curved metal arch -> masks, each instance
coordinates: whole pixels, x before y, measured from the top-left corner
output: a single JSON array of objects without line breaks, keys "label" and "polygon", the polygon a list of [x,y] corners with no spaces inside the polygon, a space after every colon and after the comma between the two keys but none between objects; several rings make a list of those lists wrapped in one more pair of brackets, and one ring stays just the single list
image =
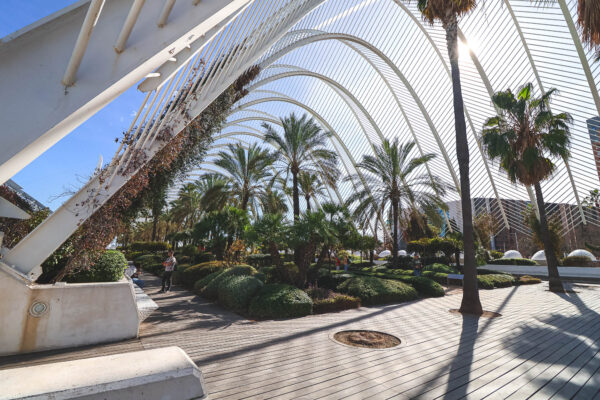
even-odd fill
[{"label": "curved metal arch", "polygon": [[[298,101],[296,105],[304,109],[315,117],[332,135],[338,142],[343,149],[346,155],[352,163],[354,168],[361,180],[363,185],[370,193],[370,189],[365,180],[361,172],[356,167],[356,163],[350,151],[345,145],[335,130],[319,113]],[[275,125],[282,126],[281,121],[276,119],[271,117],[262,118],[246,117],[226,124],[222,129],[235,125],[239,122],[243,122],[246,120],[265,120]],[[389,235],[383,221],[379,217],[385,237]],[[342,163],[348,174],[350,176],[350,171],[343,159],[342,158]],[[332,139],[331,142],[338,154],[340,154],[339,150]],[[338,197],[340,198],[340,202],[344,202],[343,201],[336,187],[334,188]],[[234,109],[230,115],[234,114],[235,112],[240,111],[238,106],[238,109]],[[352,184],[356,190],[355,182],[351,181]],[[374,229],[372,226],[371,229],[374,233]],[[290,100],[294,99],[288,98]]]},{"label": "curved metal arch", "polygon": [[[460,194],[460,185],[444,145],[430,116],[413,87],[397,67],[379,50],[371,45],[363,39],[350,35],[342,33],[328,33],[321,35],[316,35],[302,39],[287,46],[274,53],[261,62],[260,66],[269,65],[286,54],[302,46],[319,41],[330,40],[347,40],[362,45],[372,51],[384,61],[397,75],[409,92],[425,119],[436,141],[446,163],[459,194]],[[335,85],[342,86],[330,78],[323,77]],[[320,75],[310,71],[303,74]],[[283,74],[302,75],[302,74],[290,72]],[[265,78],[265,80],[272,80],[273,76]],[[254,89],[254,84],[248,90]]]},{"label": "curved metal arch", "polygon": [[[338,33],[329,33],[321,31],[309,29],[302,29],[294,32],[318,32],[318,34],[303,38],[281,49],[270,56],[263,61],[264,63],[273,62],[269,60],[281,57],[296,48],[305,44],[297,45],[306,42],[306,45],[318,40],[326,40],[330,39],[337,40],[349,47],[366,60],[375,70],[380,76],[392,94],[399,107],[420,151],[422,151],[410,124],[408,117],[404,112],[403,108],[395,92],[390,85],[382,71],[372,63],[372,61],[362,52],[348,42],[353,42],[362,45],[373,52],[385,62],[402,82],[412,95],[414,91],[407,83],[408,81],[394,63],[383,53],[369,43],[357,37],[351,35]],[[465,108],[465,113],[475,139],[502,216],[506,229],[510,227],[507,216],[502,203],[493,177],[479,140],[476,134],[475,128],[466,105]],[[413,98],[421,110],[442,152],[449,170],[453,178],[458,191],[460,193],[458,181],[447,155],[447,152],[436,130],[432,129],[433,123],[424,108],[421,102],[413,94]],[[393,0],[403,8],[424,34],[436,52],[446,70],[451,78],[450,72],[439,49],[426,30],[418,21],[406,6],[397,0]],[[487,87],[491,87],[487,78],[482,75],[482,79]],[[471,53],[474,63],[479,64],[475,55]],[[330,36],[339,36],[341,35],[346,36],[346,39],[335,38]],[[322,37],[314,41],[312,39],[318,36]]]}]

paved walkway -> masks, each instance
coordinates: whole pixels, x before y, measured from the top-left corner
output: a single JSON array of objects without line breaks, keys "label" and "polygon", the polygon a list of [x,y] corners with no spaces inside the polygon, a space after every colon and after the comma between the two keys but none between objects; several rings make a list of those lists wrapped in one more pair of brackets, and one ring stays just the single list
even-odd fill
[{"label": "paved walkway", "polygon": [[[160,308],[142,324],[140,339],[120,344],[122,350],[178,345],[184,349],[203,371],[211,399],[397,399],[524,398],[591,399],[600,397],[600,285],[574,285],[576,293],[559,295],[548,292],[546,284],[480,291],[485,309],[502,313],[502,317],[494,319],[467,317],[449,313],[447,309],[459,307],[461,298],[459,294],[395,305],[361,309],[289,320],[254,322],[239,317],[182,290],[156,295],[157,280],[148,281],[150,295]],[[382,330],[398,336],[403,342],[398,348],[385,350],[350,348],[333,342],[329,336],[336,331],[355,328]],[[66,355],[58,353],[27,356],[27,363],[47,362]],[[0,358],[0,366],[9,367],[25,360],[22,355],[20,359]],[[90,356],[90,349],[70,351],[69,358]],[[95,347],[96,354],[114,351],[114,345]]]},{"label": "paved walkway", "polygon": [[[547,277],[548,273],[547,266],[524,266],[502,265],[487,265],[480,268],[490,269],[519,275],[528,275],[542,277]],[[600,281],[600,268],[596,267],[558,267],[559,273],[561,277],[570,278],[596,279]]]}]

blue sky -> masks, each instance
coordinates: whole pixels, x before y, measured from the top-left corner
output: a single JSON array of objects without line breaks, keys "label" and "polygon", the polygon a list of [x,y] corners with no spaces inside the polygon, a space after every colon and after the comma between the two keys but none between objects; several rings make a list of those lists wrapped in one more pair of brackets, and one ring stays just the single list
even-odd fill
[{"label": "blue sky", "polygon": [[[127,129],[131,121],[131,113],[138,109],[143,95],[132,88],[72,132],[17,174],[12,179],[31,195],[55,211],[68,197],[60,196],[64,192],[78,188],[86,181],[96,166],[100,155],[104,157],[104,162],[109,162],[117,148],[113,138],[120,137],[122,132]],[[3,37],[75,2],[75,0],[0,0],[0,37]]]}]

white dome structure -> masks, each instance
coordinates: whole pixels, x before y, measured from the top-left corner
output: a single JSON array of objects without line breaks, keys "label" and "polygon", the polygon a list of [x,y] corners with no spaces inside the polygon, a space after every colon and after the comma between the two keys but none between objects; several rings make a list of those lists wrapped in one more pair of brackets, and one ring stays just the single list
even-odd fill
[{"label": "white dome structure", "polygon": [[545,252],[544,250],[538,250],[531,258],[531,260],[536,261],[546,261]]},{"label": "white dome structure", "polygon": [[592,261],[597,261],[597,260],[594,255],[590,252],[586,250],[582,249],[577,249],[572,251],[572,252],[568,254],[568,257],[586,257],[590,259]]},{"label": "white dome structure", "polygon": [[387,250],[385,250],[381,252],[378,256],[381,258],[390,256],[392,254],[391,251]]},{"label": "white dome structure", "polygon": [[502,258],[502,259],[506,259],[523,258],[520,252],[516,250],[509,250],[505,252]]},{"label": "white dome structure", "polygon": [[406,256],[409,254],[404,250],[399,250],[398,252],[398,256]]}]

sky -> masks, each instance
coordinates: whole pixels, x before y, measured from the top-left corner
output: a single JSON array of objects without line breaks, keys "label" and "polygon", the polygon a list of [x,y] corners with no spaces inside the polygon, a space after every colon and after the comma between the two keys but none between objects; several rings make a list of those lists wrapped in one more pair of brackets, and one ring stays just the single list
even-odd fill
[{"label": "sky", "polygon": [[[116,150],[115,138],[128,128],[133,114],[138,108],[144,96],[137,92],[135,86],[81,125],[17,174],[11,178],[33,197],[54,210],[69,198],[63,194],[81,187],[93,172],[101,155],[105,163],[111,160]],[[77,1],[75,0],[0,0],[0,37],[4,37]]]}]

